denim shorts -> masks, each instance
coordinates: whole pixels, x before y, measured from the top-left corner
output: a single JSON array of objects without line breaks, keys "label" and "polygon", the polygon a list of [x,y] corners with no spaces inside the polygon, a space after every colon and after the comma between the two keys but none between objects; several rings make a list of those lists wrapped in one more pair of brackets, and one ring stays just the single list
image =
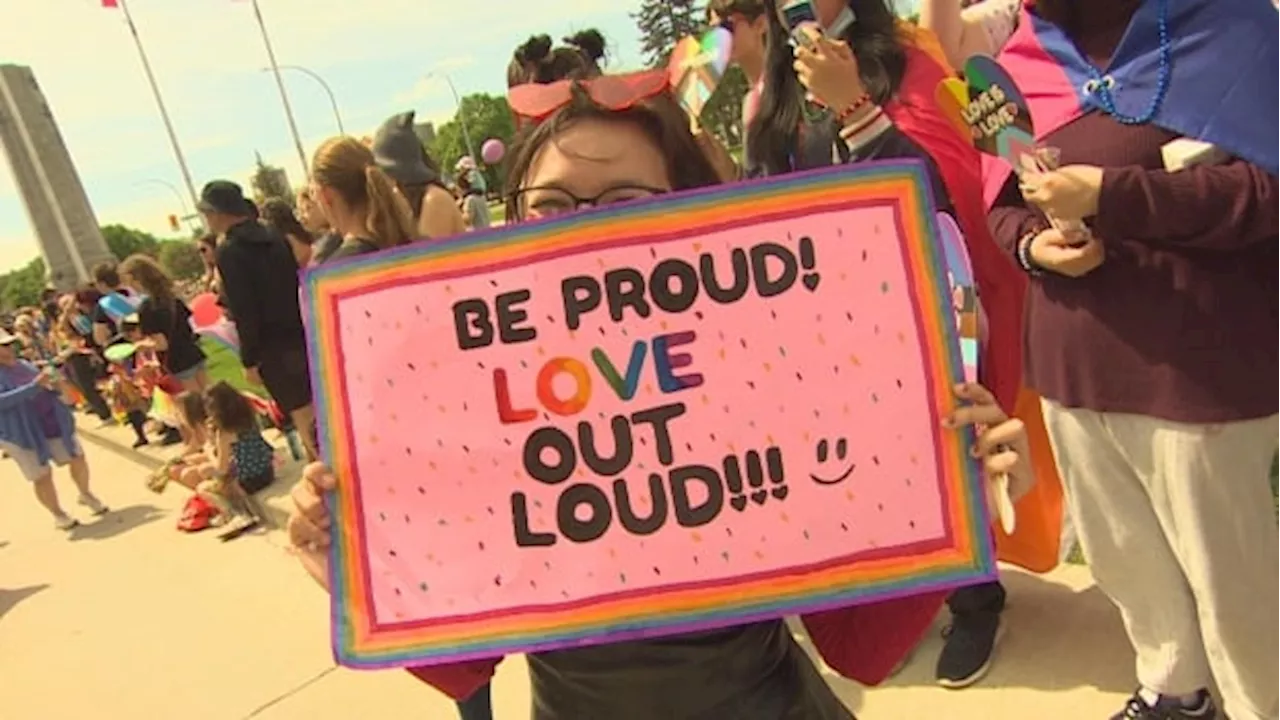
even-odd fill
[{"label": "denim shorts", "polygon": [[[0,446],[18,465],[26,479],[33,482],[47,475],[51,469],[49,463],[41,463],[37,452],[33,449],[22,448],[8,442],[0,441]],[[77,439],[73,435],[69,442],[64,443],[63,438],[47,438],[51,462],[60,467],[66,465],[75,458],[83,456],[83,451]]]},{"label": "denim shorts", "polygon": [[206,369],[206,361],[203,360],[182,372],[171,373],[177,380],[182,381],[190,380],[196,377],[198,374]]}]

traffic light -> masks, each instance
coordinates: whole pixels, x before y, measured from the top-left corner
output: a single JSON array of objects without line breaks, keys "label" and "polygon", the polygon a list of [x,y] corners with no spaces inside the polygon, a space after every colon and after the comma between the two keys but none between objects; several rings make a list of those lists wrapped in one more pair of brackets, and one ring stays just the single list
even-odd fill
[{"label": "traffic light", "polygon": [[179,220],[177,216],[173,214],[168,214],[168,220],[171,231],[176,232],[180,231],[181,227],[180,228]]}]

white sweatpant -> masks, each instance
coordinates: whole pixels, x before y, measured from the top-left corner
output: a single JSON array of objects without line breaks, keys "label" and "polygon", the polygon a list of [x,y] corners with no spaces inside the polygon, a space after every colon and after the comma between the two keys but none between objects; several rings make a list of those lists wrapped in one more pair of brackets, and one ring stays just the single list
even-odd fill
[{"label": "white sweatpant", "polygon": [[1277,417],[1213,425],[1175,423],[1145,416],[1071,409],[1044,400],[1044,416],[1081,544],[1098,585],[1119,608],[1137,656],[1137,679],[1146,689],[1165,694],[1189,694],[1215,681],[1223,695],[1225,713],[1235,720],[1276,720],[1280,702],[1277,689],[1280,622],[1278,527],[1268,476],[1280,428]]}]

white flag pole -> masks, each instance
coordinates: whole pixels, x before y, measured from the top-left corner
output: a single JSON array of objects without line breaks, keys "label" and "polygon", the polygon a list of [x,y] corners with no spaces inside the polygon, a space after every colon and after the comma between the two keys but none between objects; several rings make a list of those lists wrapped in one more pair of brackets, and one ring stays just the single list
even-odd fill
[{"label": "white flag pole", "polygon": [[255,16],[267,54],[272,72],[275,78],[284,110],[296,148],[304,175],[310,174],[305,151],[299,133],[281,74],[259,5],[258,0],[251,0]]},{"label": "white flag pole", "polygon": [[191,174],[182,151],[175,131],[143,45],[135,24],[129,12],[126,0],[117,0],[118,5],[123,14],[133,38],[145,73],[157,105],[186,187],[192,199],[193,205],[198,205],[199,199]]}]

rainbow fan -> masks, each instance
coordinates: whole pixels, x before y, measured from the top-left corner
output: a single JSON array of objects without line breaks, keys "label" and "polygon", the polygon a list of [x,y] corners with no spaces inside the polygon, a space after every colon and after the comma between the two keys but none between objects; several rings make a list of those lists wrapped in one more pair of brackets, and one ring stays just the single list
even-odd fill
[{"label": "rainbow fan", "polygon": [[1006,159],[1015,169],[1024,167],[1023,156],[1035,159],[1034,123],[1024,96],[1006,70],[993,58],[983,55],[974,55],[965,62],[964,79],[948,78],[937,86],[935,97],[943,113],[958,131],[972,140],[978,151]]},{"label": "rainbow fan", "polygon": [[724,28],[714,28],[700,37],[687,36],[678,42],[672,53],[668,68],[672,85],[677,100],[690,116],[696,120],[715,91],[729,66],[733,35]]}]

